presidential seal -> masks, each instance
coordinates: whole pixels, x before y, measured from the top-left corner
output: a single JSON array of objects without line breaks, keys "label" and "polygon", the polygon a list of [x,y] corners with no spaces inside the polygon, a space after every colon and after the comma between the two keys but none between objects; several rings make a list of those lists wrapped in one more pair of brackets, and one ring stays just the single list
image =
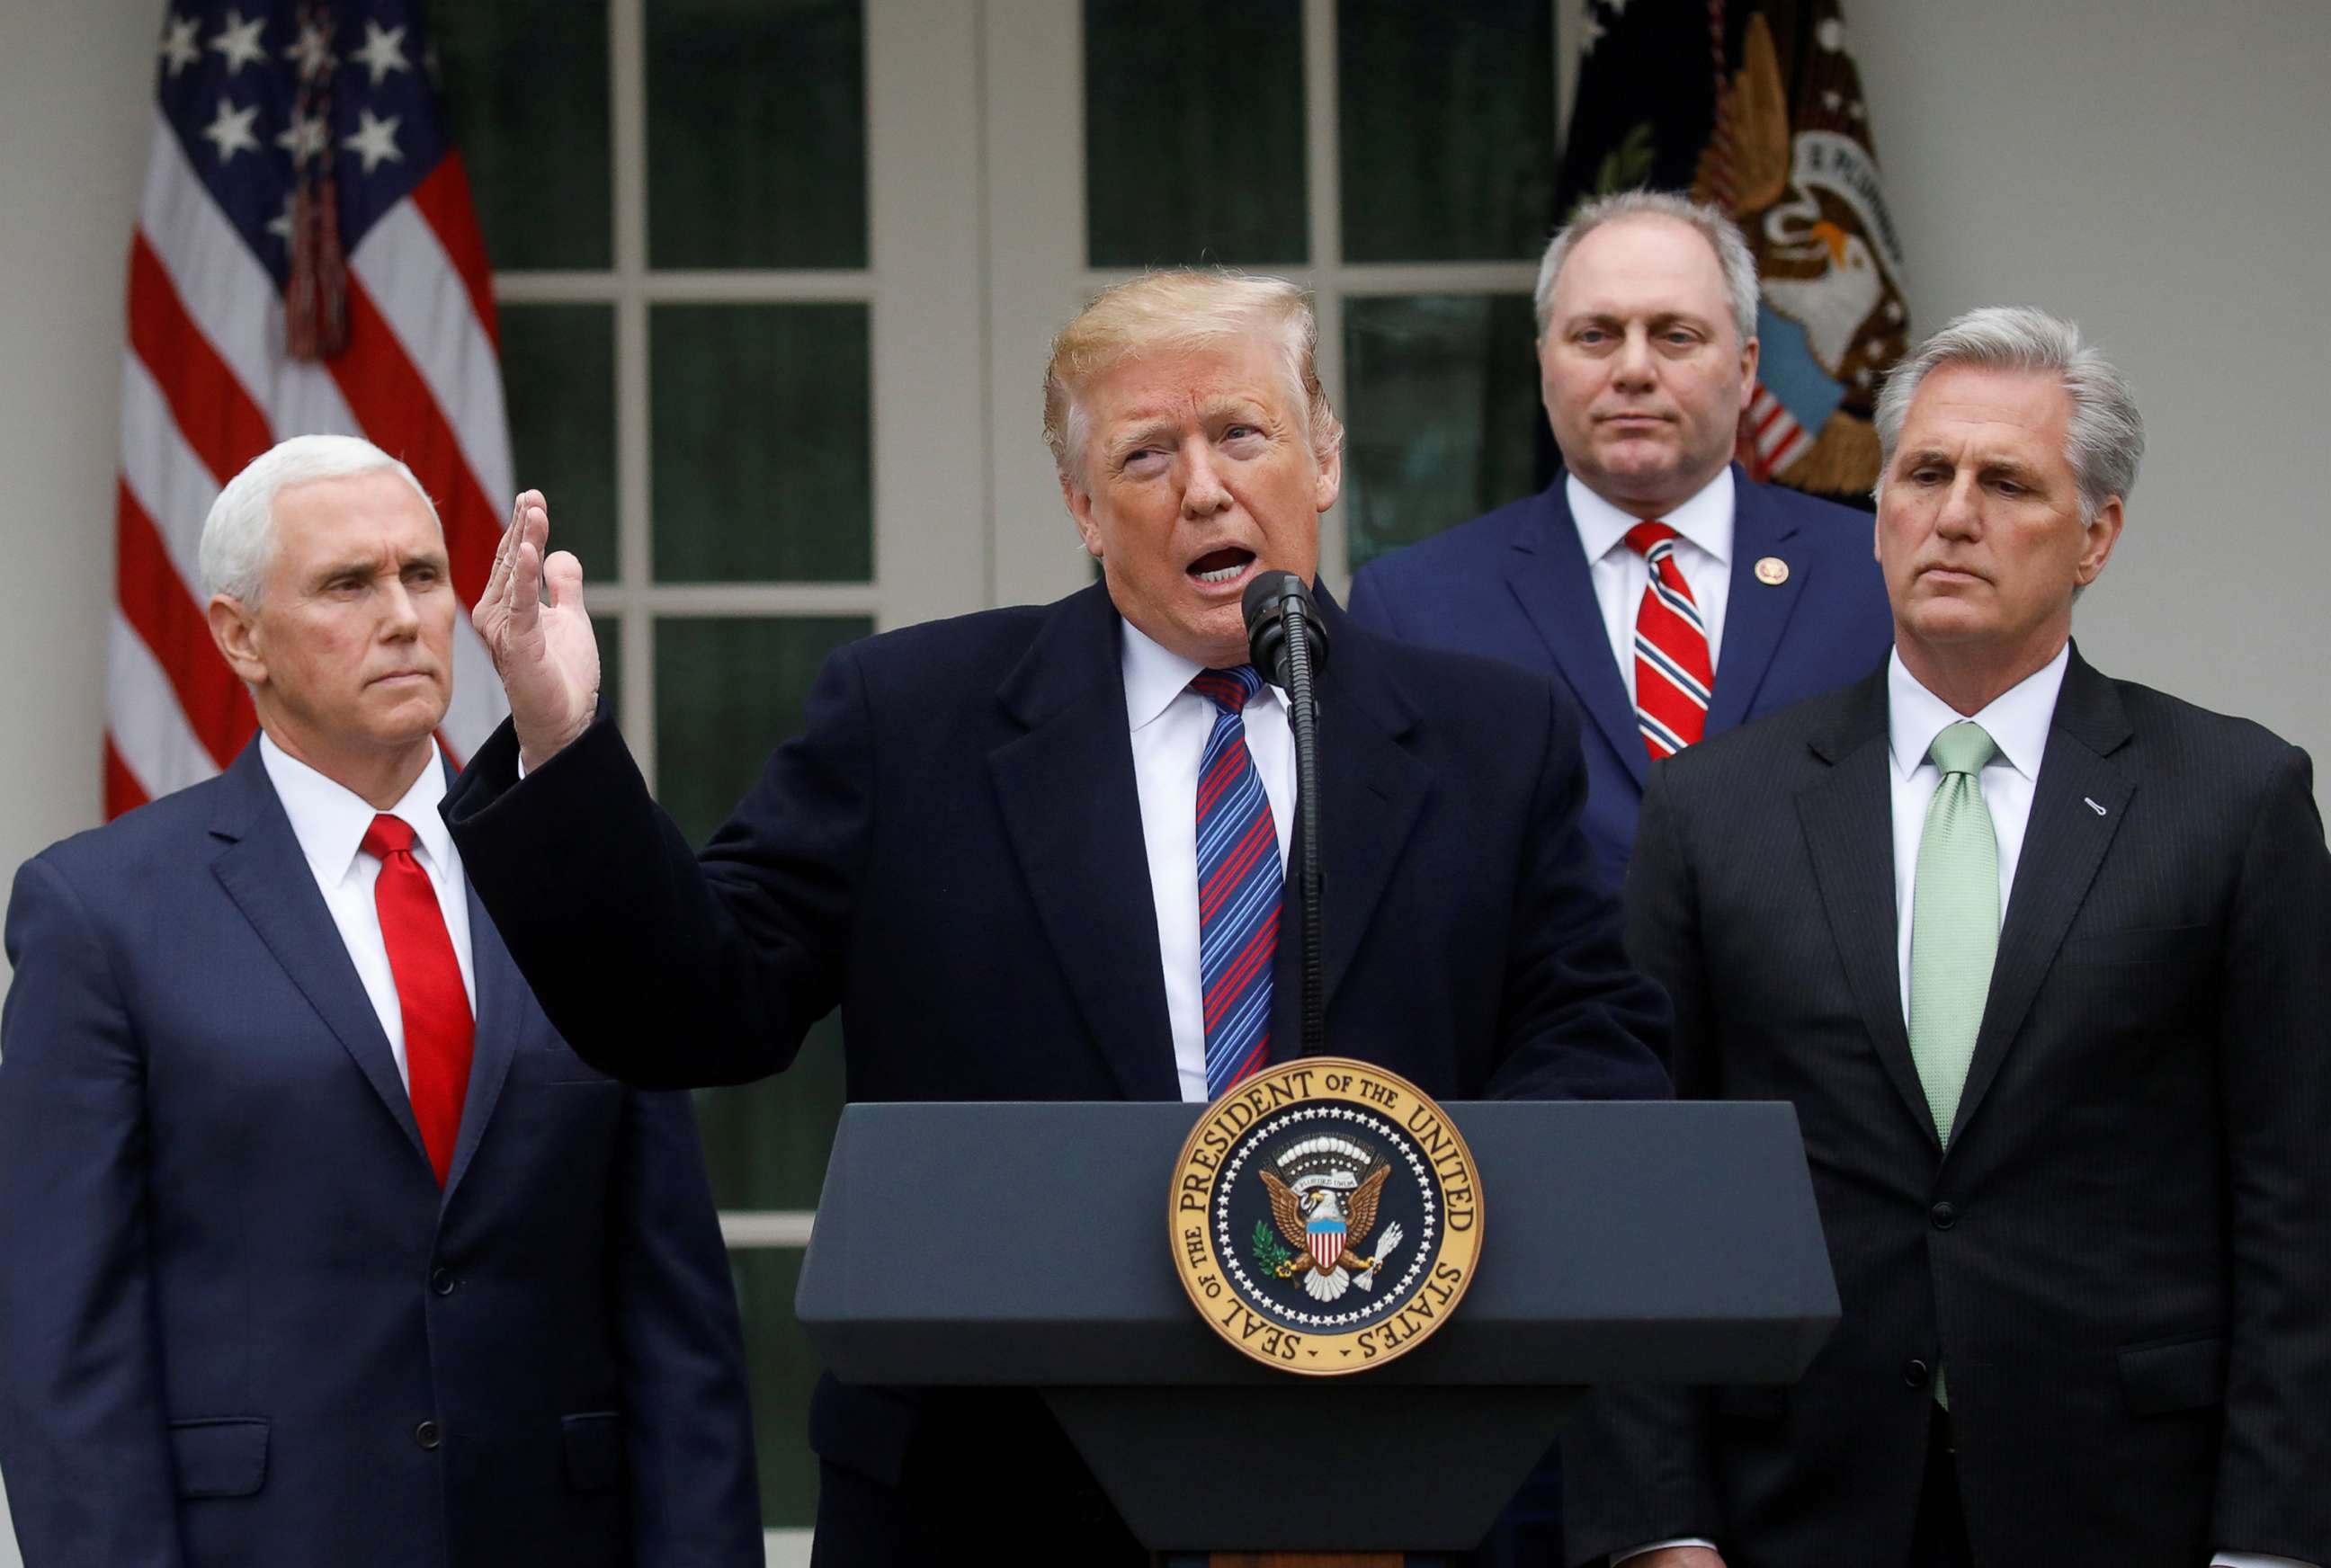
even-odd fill
[{"label": "presidential seal", "polygon": [[1250,1078],[1208,1107],[1180,1153],[1170,1204],[1176,1271],[1197,1310],[1224,1339],[1251,1357],[1292,1373],[1331,1376],[1380,1365],[1420,1343],[1447,1319],[1471,1280],[1480,1244],[1482,1203],[1476,1167],[1463,1138],[1441,1109],[1407,1081],[1363,1061],[1323,1057],[1299,1059]]}]

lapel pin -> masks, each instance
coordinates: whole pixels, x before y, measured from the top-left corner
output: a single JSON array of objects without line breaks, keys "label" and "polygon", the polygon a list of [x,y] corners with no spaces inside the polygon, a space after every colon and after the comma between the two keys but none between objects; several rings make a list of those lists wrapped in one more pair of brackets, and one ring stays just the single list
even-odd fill
[{"label": "lapel pin", "polygon": [[1754,569],[1756,579],[1765,585],[1779,585],[1785,583],[1789,575],[1789,567],[1786,562],[1776,556],[1761,557],[1755,564]]},{"label": "lapel pin", "polygon": [[2098,817],[2105,817],[2107,813],[2106,808],[2092,798],[2084,796],[2083,801]]}]

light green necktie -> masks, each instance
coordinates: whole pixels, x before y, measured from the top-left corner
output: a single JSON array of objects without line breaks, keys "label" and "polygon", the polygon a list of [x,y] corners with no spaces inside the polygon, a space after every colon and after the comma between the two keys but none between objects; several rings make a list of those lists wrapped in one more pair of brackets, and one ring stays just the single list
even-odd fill
[{"label": "light green necktie", "polygon": [[1947,1145],[1983,1018],[1998,944],[2001,918],[1997,850],[1992,821],[1979,787],[1980,769],[1998,753],[1994,741],[1979,725],[1962,720],[1941,730],[1927,753],[1943,775],[1928,806],[1917,854],[1911,936],[1908,1032],[1911,1053],[1940,1138]]}]

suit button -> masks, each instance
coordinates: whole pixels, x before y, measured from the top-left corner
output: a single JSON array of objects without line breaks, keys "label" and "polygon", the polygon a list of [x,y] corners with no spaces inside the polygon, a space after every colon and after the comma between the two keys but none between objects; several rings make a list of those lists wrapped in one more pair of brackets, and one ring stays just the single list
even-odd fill
[{"label": "suit button", "polygon": [[441,1296],[449,1296],[455,1290],[458,1281],[449,1269],[440,1268],[432,1272],[429,1282],[432,1291]]},{"label": "suit button", "polygon": [[434,1451],[441,1446],[442,1435],[438,1424],[433,1421],[423,1421],[417,1425],[414,1431],[414,1440],[423,1450]]},{"label": "suit button", "polygon": [[1913,1358],[1906,1362],[1903,1370],[1905,1385],[1913,1390],[1923,1389],[1927,1386],[1930,1377],[1930,1369],[1927,1363],[1920,1359]]},{"label": "suit button", "polygon": [[1930,1220],[1936,1230],[1948,1231],[1955,1225],[1957,1215],[1953,1204],[1946,1201],[1937,1202],[1930,1209]]}]

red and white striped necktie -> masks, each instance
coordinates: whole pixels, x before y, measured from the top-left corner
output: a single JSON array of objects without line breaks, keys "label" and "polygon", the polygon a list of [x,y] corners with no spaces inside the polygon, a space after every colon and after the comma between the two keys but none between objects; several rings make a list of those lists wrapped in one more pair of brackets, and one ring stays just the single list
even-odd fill
[{"label": "red and white striped necktie", "polygon": [[1698,605],[1674,557],[1676,531],[1663,523],[1651,520],[1638,523],[1625,536],[1626,543],[1647,559],[1649,574],[1634,629],[1636,712],[1649,755],[1655,762],[1702,739],[1714,678],[1706,630]]}]

